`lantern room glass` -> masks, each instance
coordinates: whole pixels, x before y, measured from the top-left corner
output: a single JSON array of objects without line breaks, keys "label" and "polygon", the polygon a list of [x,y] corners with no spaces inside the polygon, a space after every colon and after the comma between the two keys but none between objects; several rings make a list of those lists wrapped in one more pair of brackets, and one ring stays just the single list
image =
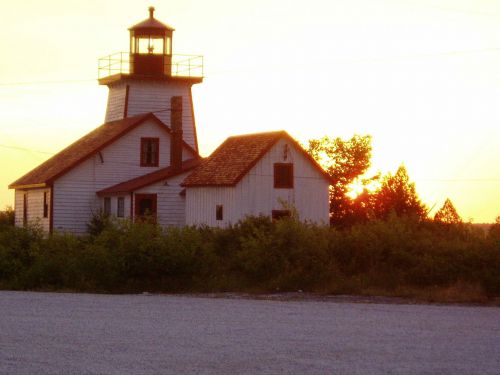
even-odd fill
[{"label": "lantern room glass", "polygon": [[132,53],[141,54],[170,55],[170,37],[153,37],[155,36],[143,37],[142,36],[134,38],[134,42],[132,45]]}]

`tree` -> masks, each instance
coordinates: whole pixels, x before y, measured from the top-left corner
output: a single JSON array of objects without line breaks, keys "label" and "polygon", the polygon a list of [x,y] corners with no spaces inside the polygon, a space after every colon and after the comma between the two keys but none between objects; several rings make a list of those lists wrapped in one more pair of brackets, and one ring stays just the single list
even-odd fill
[{"label": "tree", "polygon": [[15,214],[13,208],[9,206],[6,206],[4,211],[0,211],[0,227],[13,226],[14,226],[15,220]]},{"label": "tree", "polygon": [[383,177],[382,183],[379,189],[375,194],[374,199],[374,212],[377,218],[386,219],[392,212],[398,216],[416,216],[421,219],[427,218],[427,208],[420,200],[417,195],[414,182],[410,182],[406,168],[402,164],[393,176],[391,173]]},{"label": "tree", "polygon": [[500,216],[497,216],[494,224],[492,224],[490,228],[488,233],[490,238],[495,240],[499,245],[500,243]]},{"label": "tree", "polygon": [[458,224],[463,222],[457,211],[449,198],[447,198],[444,203],[442,207],[437,211],[434,217],[434,221],[443,223],[448,224]]},{"label": "tree", "polygon": [[[349,185],[358,180],[366,172],[370,165],[371,153],[372,149],[371,142],[371,136],[367,135],[363,136],[355,135],[350,139],[345,141],[340,138],[330,138],[326,136],[320,139],[314,139],[309,141],[308,153],[318,161],[332,178],[334,182],[330,189],[330,222],[334,225],[344,226],[366,217],[366,212],[358,208],[365,207],[365,203],[366,194],[361,197],[358,202],[350,198],[347,194],[350,190]],[[366,185],[370,179],[360,181]]]}]

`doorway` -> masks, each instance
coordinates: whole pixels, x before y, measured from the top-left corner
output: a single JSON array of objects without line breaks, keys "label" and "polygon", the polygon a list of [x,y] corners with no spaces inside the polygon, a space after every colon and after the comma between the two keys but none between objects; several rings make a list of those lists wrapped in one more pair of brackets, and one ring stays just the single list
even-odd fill
[{"label": "doorway", "polygon": [[156,222],[157,210],[157,194],[135,194],[135,218],[141,220]]}]

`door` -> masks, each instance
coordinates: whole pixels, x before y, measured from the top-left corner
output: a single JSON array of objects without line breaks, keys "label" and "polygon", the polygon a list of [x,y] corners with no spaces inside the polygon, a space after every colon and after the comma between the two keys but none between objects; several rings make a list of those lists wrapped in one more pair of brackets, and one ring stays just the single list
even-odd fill
[{"label": "door", "polygon": [[156,222],[157,210],[157,194],[135,194],[135,215],[136,219],[149,221]]}]

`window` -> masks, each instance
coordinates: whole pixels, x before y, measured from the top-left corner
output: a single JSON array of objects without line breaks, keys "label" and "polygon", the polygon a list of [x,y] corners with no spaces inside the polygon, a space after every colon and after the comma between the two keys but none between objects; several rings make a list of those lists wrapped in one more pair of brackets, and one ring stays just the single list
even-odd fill
[{"label": "window", "polygon": [[104,200],[104,204],[103,213],[106,215],[110,215],[111,213],[111,198],[109,197],[105,197]]},{"label": "window", "polygon": [[25,193],[23,195],[23,226],[27,226],[28,222],[28,195],[29,194]]},{"label": "window", "polygon": [[125,205],[125,201],[124,197],[118,197],[117,200],[117,217],[124,217]]},{"label": "window", "polygon": [[141,138],[141,156],[140,165],[144,167],[157,167],[159,164],[159,138]]},{"label": "window", "polygon": [[48,203],[48,192],[44,192],[43,199],[43,217],[46,218],[48,217],[48,208],[49,210]]},{"label": "window", "polygon": [[288,218],[292,215],[291,214],[290,210],[272,210],[272,220],[279,220],[284,218]]},{"label": "window", "polygon": [[274,163],[274,188],[293,188],[293,163]]},{"label": "window", "polygon": [[216,220],[223,220],[223,205],[216,205]]}]

